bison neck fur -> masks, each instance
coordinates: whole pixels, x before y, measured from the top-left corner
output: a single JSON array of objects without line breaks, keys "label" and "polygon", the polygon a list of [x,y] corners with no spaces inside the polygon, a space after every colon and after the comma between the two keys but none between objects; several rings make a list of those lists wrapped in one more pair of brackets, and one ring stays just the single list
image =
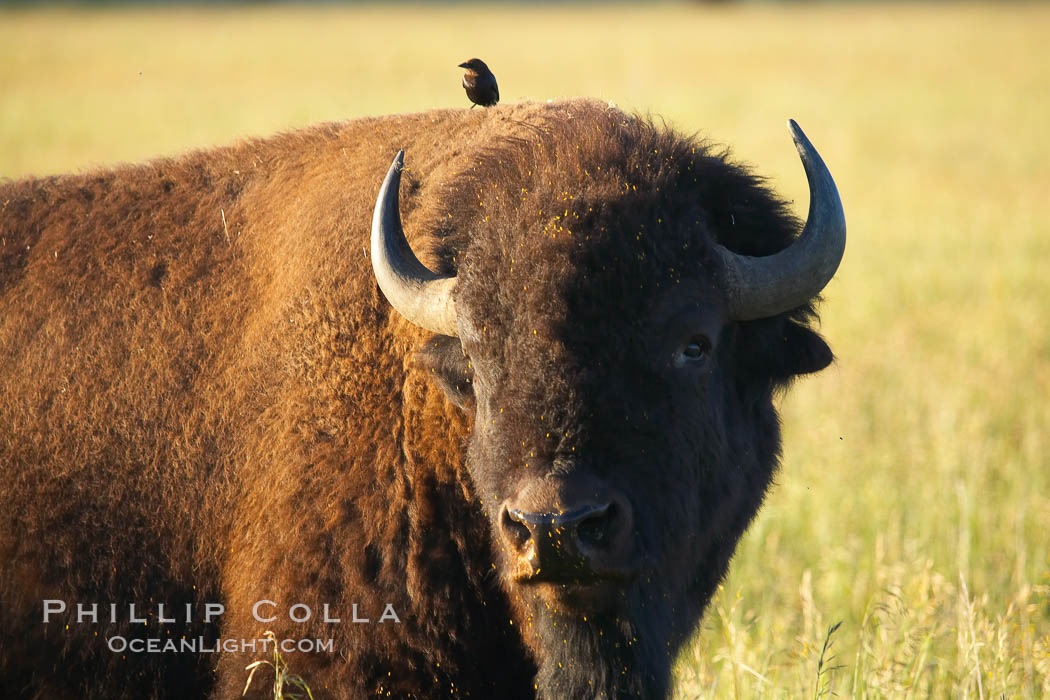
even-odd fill
[{"label": "bison neck fur", "polygon": [[[232,697],[241,694],[254,653],[112,653],[106,638],[290,639],[333,639],[333,653],[288,653],[286,660],[319,697],[665,697],[675,654],[691,634],[778,467],[779,431],[771,396],[794,376],[826,366],[831,351],[811,329],[813,306],[745,324],[723,318],[711,244],[751,255],[767,255],[789,245],[800,225],[761,181],[700,140],[594,102],[576,101],[435,112],[332,124],[141,165],[0,183],[0,495],[11,507],[0,518],[0,695],[7,697]],[[522,584],[501,538],[500,505],[537,478],[553,483],[584,474],[611,485],[631,514],[630,577],[602,602],[564,600],[554,586]],[[461,338],[430,335],[393,312],[376,286],[366,253],[372,209],[383,173],[398,148],[408,151],[400,209],[413,249],[437,271],[457,275]],[[668,378],[661,335],[685,305],[712,337],[708,366],[685,380]],[[75,604],[157,604],[226,607],[218,620],[77,623]],[[71,611],[43,625],[42,603],[65,600]],[[278,619],[260,623],[251,612],[259,600],[274,601]],[[301,624],[283,614],[298,603],[315,616]],[[387,604],[401,622],[377,622]],[[350,623],[354,603],[371,624]],[[326,603],[341,623],[326,622],[319,613]]]}]

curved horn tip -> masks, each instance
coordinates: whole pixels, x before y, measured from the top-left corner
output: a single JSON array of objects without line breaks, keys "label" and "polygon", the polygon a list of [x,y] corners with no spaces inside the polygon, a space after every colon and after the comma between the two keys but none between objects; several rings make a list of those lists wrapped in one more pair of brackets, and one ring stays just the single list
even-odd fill
[{"label": "curved horn tip", "polygon": [[736,320],[746,321],[773,316],[806,303],[822,290],[835,274],[845,248],[846,226],[840,198],[832,176],[818,153],[795,120],[789,119],[787,123],[805,170],[810,190],[810,209],[803,231],[792,244],[778,253],[756,258],[738,255],[722,249],[726,264],[731,313]]},{"label": "curved horn tip", "polygon": [[455,276],[439,276],[421,263],[412,251],[403,231],[398,204],[398,193],[404,154],[403,148],[396,155],[380,188],[373,214],[370,241],[373,272],[380,289],[393,308],[411,322],[433,332],[453,336],[458,334],[452,295],[456,282]]},{"label": "curved horn tip", "polygon": [[383,184],[391,183],[395,183],[394,190],[396,194],[397,191],[396,184],[400,183],[400,175],[404,169],[404,149],[400,149],[395,156],[389,167],[385,178]]},{"label": "curved horn tip", "polygon": [[388,174],[399,173],[404,169],[404,156],[405,152],[404,149],[400,149],[395,156],[390,166]]},{"label": "curved horn tip", "polygon": [[788,119],[788,128],[795,144],[800,153],[805,154],[806,151],[816,151],[811,142],[798,124],[794,119]]}]

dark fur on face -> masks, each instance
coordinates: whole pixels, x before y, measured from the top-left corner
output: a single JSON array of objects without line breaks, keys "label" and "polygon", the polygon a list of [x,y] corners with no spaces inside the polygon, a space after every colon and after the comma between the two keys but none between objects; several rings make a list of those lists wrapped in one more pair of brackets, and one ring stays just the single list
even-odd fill
[{"label": "dark fur on face", "polygon": [[[531,480],[580,471],[596,475],[628,495],[635,515],[637,575],[611,608],[598,611],[559,609],[549,594],[503,580],[538,660],[541,697],[627,696],[664,697],[674,656],[693,628],[726,570],[737,541],[758,508],[779,461],[779,426],[771,399],[794,375],[820,370],[832,360],[829,348],[807,325],[815,315],[810,305],[773,318],[741,323],[726,319],[710,245],[714,242],[748,255],[769,255],[789,245],[800,225],[762,182],[706,144],[614,111],[593,111],[586,118],[543,125],[534,136],[494,148],[446,192],[443,204],[456,224],[436,230],[445,271],[458,273],[457,308],[465,334],[461,345],[445,342],[444,383],[463,388],[471,375],[477,405],[467,462],[483,504],[499,503]],[[695,333],[710,343],[710,355],[702,367],[675,368],[671,356]]]}]

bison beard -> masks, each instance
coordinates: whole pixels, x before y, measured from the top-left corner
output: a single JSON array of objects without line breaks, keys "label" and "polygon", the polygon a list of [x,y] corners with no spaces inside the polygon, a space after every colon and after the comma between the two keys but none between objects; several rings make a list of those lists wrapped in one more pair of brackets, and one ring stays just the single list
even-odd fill
[{"label": "bison beard", "polygon": [[565,698],[662,698],[668,695],[673,654],[668,641],[670,636],[670,614],[664,605],[655,604],[651,594],[644,594],[635,586],[627,592],[623,613],[593,615],[565,614],[551,609],[538,598],[531,598],[528,617],[535,620],[539,665],[536,681],[538,700],[555,700]]},{"label": "bison beard", "polygon": [[[600,103],[576,100],[358,120],[109,171],[0,183],[0,501],[19,504],[0,513],[0,697],[237,697],[257,654],[117,654],[107,651],[105,637],[205,636],[209,639],[332,639],[335,653],[296,654],[286,659],[318,697],[661,698],[669,694],[672,660],[693,632],[778,467],[780,432],[772,397],[798,376],[828,366],[832,352],[814,330],[815,304],[840,259],[846,231],[833,181],[806,136],[791,126],[810,183],[811,205],[804,227],[760,180],[708,144]],[[191,626],[40,623],[40,605],[45,600],[226,605],[221,620]],[[251,608],[259,600],[337,611],[343,623],[256,620]],[[374,619],[369,625],[350,623],[355,602]],[[388,603],[402,622],[377,623]],[[267,695],[258,676],[249,694]]]}]

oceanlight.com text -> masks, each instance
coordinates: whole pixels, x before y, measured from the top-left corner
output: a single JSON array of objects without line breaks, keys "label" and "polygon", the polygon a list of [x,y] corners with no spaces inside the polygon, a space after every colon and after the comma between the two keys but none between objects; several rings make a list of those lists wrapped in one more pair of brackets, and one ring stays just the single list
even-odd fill
[{"label": "oceanlight.com text", "polygon": [[113,636],[106,639],[108,649],[114,653],[254,653],[268,654],[275,650],[285,654],[298,653],[334,653],[334,639],[284,639],[278,640],[271,638],[241,639],[230,638],[214,640],[207,640],[203,637],[175,639],[144,638],[135,638],[129,639],[122,636]]}]

